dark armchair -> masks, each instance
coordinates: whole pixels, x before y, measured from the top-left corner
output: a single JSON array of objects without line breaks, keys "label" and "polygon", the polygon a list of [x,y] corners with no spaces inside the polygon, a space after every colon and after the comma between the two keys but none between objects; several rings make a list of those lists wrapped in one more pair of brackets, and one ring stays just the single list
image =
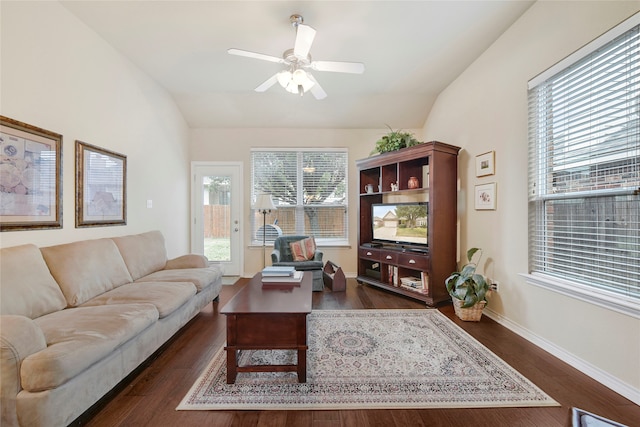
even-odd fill
[{"label": "dark armchair", "polygon": [[272,265],[277,266],[293,266],[298,271],[311,271],[313,279],[313,291],[322,291],[324,287],[323,278],[323,260],[322,262],[323,253],[316,248],[313,260],[299,261],[294,261],[289,244],[306,238],[309,236],[282,236],[275,239],[274,244],[274,248],[271,255]]}]

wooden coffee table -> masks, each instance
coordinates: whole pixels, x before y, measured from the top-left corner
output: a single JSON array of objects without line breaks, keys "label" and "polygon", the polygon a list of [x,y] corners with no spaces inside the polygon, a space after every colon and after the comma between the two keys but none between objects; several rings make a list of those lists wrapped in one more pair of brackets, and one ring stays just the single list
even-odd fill
[{"label": "wooden coffee table", "polygon": [[[257,273],[220,311],[226,316],[227,328],[227,384],[234,384],[238,372],[297,372],[299,382],[306,382],[307,316],[312,310],[312,272],[305,272],[301,283],[294,285],[267,285],[263,287],[261,273]],[[297,364],[287,365],[260,365],[238,366],[239,351],[257,349],[297,349]]]}]

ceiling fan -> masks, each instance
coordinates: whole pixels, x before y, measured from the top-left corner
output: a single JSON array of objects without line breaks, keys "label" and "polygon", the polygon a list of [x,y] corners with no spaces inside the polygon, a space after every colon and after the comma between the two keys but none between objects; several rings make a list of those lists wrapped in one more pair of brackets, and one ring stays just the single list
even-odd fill
[{"label": "ceiling fan", "polygon": [[290,93],[302,95],[308,91],[312,93],[316,99],[324,99],[327,95],[309,70],[347,73],[360,74],[364,73],[364,64],[352,62],[322,61],[312,61],[309,52],[317,31],[309,26],[303,24],[303,17],[295,14],[290,17],[290,21],[296,30],[296,37],[293,49],[286,50],[281,57],[277,57],[234,48],[228,50],[229,54],[241,56],[283,64],[287,67],[283,70],[277,73],[255,88],[255,92],[264,92],[277,82]]}]

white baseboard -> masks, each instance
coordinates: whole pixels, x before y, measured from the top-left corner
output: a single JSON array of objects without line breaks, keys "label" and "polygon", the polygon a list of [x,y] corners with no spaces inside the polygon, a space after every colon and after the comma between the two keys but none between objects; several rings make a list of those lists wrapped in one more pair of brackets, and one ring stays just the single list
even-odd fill
[{"label": "white baseboard", "polygon": [[548,341],[516,323],[487,308],[486,307],[483,313],[493,320],[537,346],[546,351],[612,390],[630,400],[640,406],[640,390],[633,387],[608,373]]}]

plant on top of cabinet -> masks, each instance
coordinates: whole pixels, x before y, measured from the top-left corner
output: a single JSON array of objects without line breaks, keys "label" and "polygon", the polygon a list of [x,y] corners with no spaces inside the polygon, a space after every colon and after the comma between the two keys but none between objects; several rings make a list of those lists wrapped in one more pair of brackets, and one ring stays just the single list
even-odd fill
[{"label": "plant on top of cabinet", "polygon": [[417,145],[423,142],[418,141],[412,133],[408,132],[404,132],[401,130],[393,130],[388,124],[389,132],[378,140],[374,149],[369,155],[379,154]]}]

